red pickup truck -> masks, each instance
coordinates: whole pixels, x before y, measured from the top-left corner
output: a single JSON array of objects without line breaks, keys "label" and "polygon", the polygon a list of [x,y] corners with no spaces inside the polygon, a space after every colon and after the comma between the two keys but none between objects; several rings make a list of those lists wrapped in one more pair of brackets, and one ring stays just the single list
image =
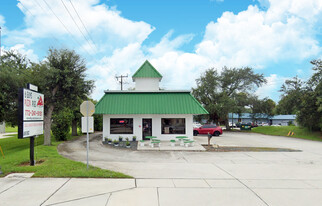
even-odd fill
[{"label": "red pickup truck", "polygon": [[196,136],[199,134],[205,134],[207,135],[208,133],[214,136],[218,136],[222,134],[222,128],[218,126],[214,125],[204,125],[198,128],[194,128],[193,131],[193,135]]}]

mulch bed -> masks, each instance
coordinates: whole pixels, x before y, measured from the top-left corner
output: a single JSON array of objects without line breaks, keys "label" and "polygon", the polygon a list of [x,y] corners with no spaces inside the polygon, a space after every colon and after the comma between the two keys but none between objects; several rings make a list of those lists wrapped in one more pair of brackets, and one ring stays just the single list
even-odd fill
[{"label": "mulch bed", "polygon": [[104,141],[102,142],[105,146],[110,147],[121,149],[133,150],[137,150],[137,146],[138,142],[136,141],[130,141],[130,148],[126,148],[126,141],[122,141],[118,143],[120,144],[118,146],[114,146],[113,141],[112,144],[108,144],[108,142],[106,141]]},{"label": "mulch bed", "polygon": [[[26,161],[28,162],[23,162],[18,165],[20,166],[30,166],[30,161]],[[45,162],[45,160],[41,159],[39,161],[38,159],[35,163],[35,165],[39,165]]]},{"label": "mulch bed", "polygon": [[300,150],[298,150],[286,148],[279,148],[261,147],[241,147],[225,146],[221,146],[215,147],[212,145],[209,146],[206,144],[201,145],[209,152],[303,152]]}]

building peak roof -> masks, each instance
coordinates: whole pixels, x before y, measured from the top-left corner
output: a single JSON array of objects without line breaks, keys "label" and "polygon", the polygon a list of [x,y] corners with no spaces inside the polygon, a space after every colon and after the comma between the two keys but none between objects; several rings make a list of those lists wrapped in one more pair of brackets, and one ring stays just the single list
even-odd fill
[{"label": "building peak roof", "polygon": [[156,70],[148,60],[146,60],[141,66],[134,74],[132,77],[133,81],[135,81],[135,78],[158,78],[160,80],[162,79],[162,75]]}]

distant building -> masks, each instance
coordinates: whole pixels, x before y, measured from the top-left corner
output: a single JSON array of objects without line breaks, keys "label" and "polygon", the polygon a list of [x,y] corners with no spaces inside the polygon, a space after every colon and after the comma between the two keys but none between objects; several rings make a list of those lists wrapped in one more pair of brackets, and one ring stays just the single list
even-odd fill
[{"label": "distant building", "polygon": [[229,113],[229,122],[238,123],[236,122],[241,122],[245,123],[250,122],[263,123],[267,123],[271,125],[278,125],[287,126],[289,122],[292,122],[292,124],[297,125],[296,120],[296,115],[281,115],[269,116],[265,114],[257,114],[253,115],[250,113],[241,113],[240,115],[235,113]]},{"label": "distant building", "polygon": [[139,141],[147,136],[155,136],[161,140],[166,140],[173,139],[177,136],[187,136],[193,140],[193,115],[202,114],[209,114],[196,99],[191,95],[190,91],[168,90],[159,90],[159,84],[163,76],[146,60],[143,65],[135,72],[132,78],[135,83],[135,90],[112,91],[107,90],[104,95],[96,105],[95,114],[103,114],[103,138],[107,138],[116,139],[120,136],[131,139],[135,135]]},{"label": "distant building", "polygon": [[3,133],[5,133],[5,122],[0,122],[0,134]]}]

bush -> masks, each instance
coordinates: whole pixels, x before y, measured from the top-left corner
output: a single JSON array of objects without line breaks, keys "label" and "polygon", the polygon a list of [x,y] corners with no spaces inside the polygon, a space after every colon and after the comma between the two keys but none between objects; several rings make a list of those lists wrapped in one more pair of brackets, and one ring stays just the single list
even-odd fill
[{"label": "bush", "polygon": [[103,115],[99,114],[95,114],[93,115],[94,119],[94,131],[103,131]]},{"label": "bush", "polygon": [[73,115],[71,111],[67,109],[64,109],[53,115],[53,119],[52,132],[54,136],[57,141],[63,141],[67,140],[67,136],[70,131],[70,126]]}]

